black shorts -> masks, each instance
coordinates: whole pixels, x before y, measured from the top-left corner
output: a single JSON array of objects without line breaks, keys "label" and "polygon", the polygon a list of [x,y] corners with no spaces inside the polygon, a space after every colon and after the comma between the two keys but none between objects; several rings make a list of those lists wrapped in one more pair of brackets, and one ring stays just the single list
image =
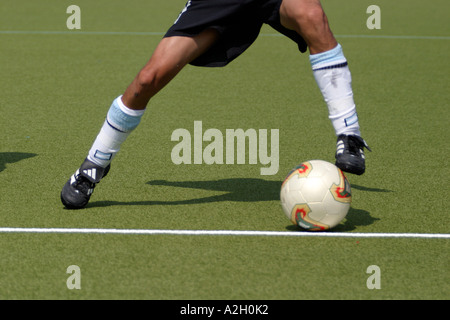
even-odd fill
[{"label": "black shorts", "polygon": [[243,53],[257,38],[264,23],[269,25],[279,32],[296,42],[300,51],[305,53],[307,46],[303,38],[294,31],[286,29],[281,25],[279,12],[282,0],[190,0],[187,4],[174,24],[166,33],[165,37],[178,36],[184,36],[193,37],[208,28],[216,29],[220,33],[220,38],[211,48],[198,58],[191,62],[192,65],[210,67],[221,67],[226,65]]}]

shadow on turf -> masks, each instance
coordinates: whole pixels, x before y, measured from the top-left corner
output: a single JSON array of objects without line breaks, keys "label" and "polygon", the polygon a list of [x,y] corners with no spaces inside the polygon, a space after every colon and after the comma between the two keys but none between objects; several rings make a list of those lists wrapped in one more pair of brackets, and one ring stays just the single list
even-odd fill
[{"label": "shadow on turf", "polygon": [[176,181],[156,180],[147,182],[148,185],[157,186],[164,186],[206,190],[227,192],[226,193],[207,197],[183,200],[167,201],[140,201],[130,202],[104,201],[92,202],[88,207],[104,207],[118,205],[174,205],[197,204],[227,201],[253,202],[279,200],[279,194],[282,181],[267,181],[262,179],[242,178],[236,178],[234,179],[225,179],[210,181]]},{"label": "shadow on turf", "polygon": [[[351,231],[356,229],[360,226],[368,226],[381,219],[372,217],[369,212],[365,210],[359,209],[350,208],[350,209],[346,217],[345,221],[331,230],[333,232],[344,232]],[[290,225],[285,228],[290,231],[298,231],[302,228],[294,225]]]},{"label": "shadow on turf", "polygon": [[[145,183],[152,186],[162,186],[205,190],[227,192],[222,194],[200,198],[182,200],[166,201],[153,200],[147,201],[132,201],[128,202],[114,201],[103,201],[91,202],[87,207],[105,207],[121,205],[140,205],[144,206],[153,205],[180,205],[199,204],[228,201],[239,202],[255,202],[279,200],[279,196],[282,181],[269,181],[261,179],[251,178],[235,178],[231,179],[225,179],[209,181],[178,181],[156,180]],[[351,208],[347,216],[348,220],[341,231],[354,230],[357,226],[368,225],[378,219],[371,218],[369,212]],[[354,185],[351,187],[362,191],[377,192],[393,192],[385,189],[370,188]]]},{"label": "shadow on turf", "polygon": [[[332,231],[337,232],[342,232],[351,231],[356,229],[360,226],[368,226],[381,219],[372,217],[368,211],[360,209],[356,209],[351,207],[348,213],[344,222],[332,229]],[[362,191],[375,192],[395,192],[387,189],[374,188],[366,187],[358,185],[352,184],[350,188]],[[294,225],[290,225],[285,228],[291,231],[298,231],[302,228]]]},{"label": "shadow on turf", "polygon": [[31,153],[8,152],[7,152],[0,152],[0,172],[1,172],[6,169],[6,165],[9,164],[18,162],[25,159],[31,158],[37,156],[37,154]]},{"label": "shadow on turf", "polygon": [[378,192],[394,192],[394,191],[386,189],[372,188],[361,186],[353,184],[351,186],[352,189],[362,190],[361,191]]},{"label": "shadow on turf", "polygon": [[[267,181],[262,179],[244,178],[236,178],[232,179],[225,179],[210,181],[178,181],[156,180],[147,182],[148,185],[155,186],[162,186],[227,192],[223,194],[200,198],[170,201],[136,201],[130,202],[108,201],[99,201],[90,203],[87,207],[105,207],[119,205],[175,205],[198,204],[227,201],[250,202],[268,201],[279,200],[279,194],[282,181]],[[350,208],[345,221],[332,230],[338,232],[351,231],[360,226],[368,226],[380,219],[372,217],[368,211],[360,209]],[[389,190],[363,187],[363,186],[352,185],[352,188],[364,191],[375,192],[393,192]],[[300,228],[291,224],[285,228],[289,230],[299,230]]]}]

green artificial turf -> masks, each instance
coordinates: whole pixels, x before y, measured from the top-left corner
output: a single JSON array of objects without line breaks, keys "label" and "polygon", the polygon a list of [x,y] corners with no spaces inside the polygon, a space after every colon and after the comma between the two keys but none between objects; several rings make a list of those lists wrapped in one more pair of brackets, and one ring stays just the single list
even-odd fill
[{"label": "green artificial turf", "polygon": [[[85,158],[113,99],[120,95],[149,58],[156,45],[183,7],[185,0],[149,1],[75,1],[81,9],[81,30],[68,30],[66,26],[68,1],[2,0],[0,30],[0,93],[0,227],[206,230],[298,231],[283,214],[279,200],[281,182],[292,167],[305,160],[318,159],[334,162],[335,138],[322,97],[313,78],[307,54],[299,54],[295,44],[266,26],[253,46],[227,68],[211,69],[188,67],[151,101],[139,128],[128,138],[112,165],[111,173],[99,184],[87,208],[79,211],[64,210],[59,198],[60,189]],[[154,235],[42,234],[0,233],[0,299],[260,299],[264,300],[343,299],[449,299],[449,239],[396,239]],[[433,6],[420,0],[376,1],[381,8],[382,30],[370,30],[366,27],[368,0],[332,1],[323,1],[331,26],[349,61],[362,134],[374,152],[367,152],[367,172],[361,176],[347,175],[352,187],[353,203],[347,217],[334,231],[352,233],[450,233],[448,214],[449,168],[449,68],[448,59],[450,30],[446,13],[450,8],[447,1],[433,0]],[[171,141],[173,131],[182,128],[194,133],[194,121],[202,121],[203,131],[213,128],[225,133],[226,129],[279,129],[279,171],[274,175],[260,176],[261,164],[174,165],[170,155],[177,142]],[[81,271],[81,290],[69,290],[66,285],[68,266],[77,264]],[[368,266],[379,265],[381,272],[381,290],[367,289]]]}]

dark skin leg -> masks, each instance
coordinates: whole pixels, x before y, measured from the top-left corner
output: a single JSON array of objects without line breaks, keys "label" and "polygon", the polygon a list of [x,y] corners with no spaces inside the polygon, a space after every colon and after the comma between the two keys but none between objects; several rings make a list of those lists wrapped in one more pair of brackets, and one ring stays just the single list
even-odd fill
[{"label": "dark skin leg", "polygon": [[127,107],[131,109],[140,110],[145,109],[150,99],[174,78],[188,63],[196,58],[206,51],[218,38],[218,32],[212,29],[208,29],[194,37],[172,37],[164,38],[159,44],[155,50],[151,58],[138,74],[123,95],[122,100]]}]

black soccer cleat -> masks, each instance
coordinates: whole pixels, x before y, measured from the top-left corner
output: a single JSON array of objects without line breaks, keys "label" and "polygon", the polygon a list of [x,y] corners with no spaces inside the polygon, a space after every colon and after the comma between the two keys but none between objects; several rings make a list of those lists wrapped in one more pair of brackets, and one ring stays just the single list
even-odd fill
[{"label": "black soccer cleat", "polygon": [[71,177],[66,183],[61,192],[61,200],[64,206],[68,209],[80,209],[85,207],[88,203],[96,185],[107,175],[110,169],[110,164],[105,168],[101,167],[86,159],[81,166]]},{"label": "black soccer cleat", "polygon": [[339,135],[337,141],[337,150],[335,156],[336,160],[335,165],[343,171],[346,172],[358,175],[362,175],[365,171],[365,159],[364,148],[367,148],[370,152],[371,150],[367,144],[360,136],[352,135]]}]

